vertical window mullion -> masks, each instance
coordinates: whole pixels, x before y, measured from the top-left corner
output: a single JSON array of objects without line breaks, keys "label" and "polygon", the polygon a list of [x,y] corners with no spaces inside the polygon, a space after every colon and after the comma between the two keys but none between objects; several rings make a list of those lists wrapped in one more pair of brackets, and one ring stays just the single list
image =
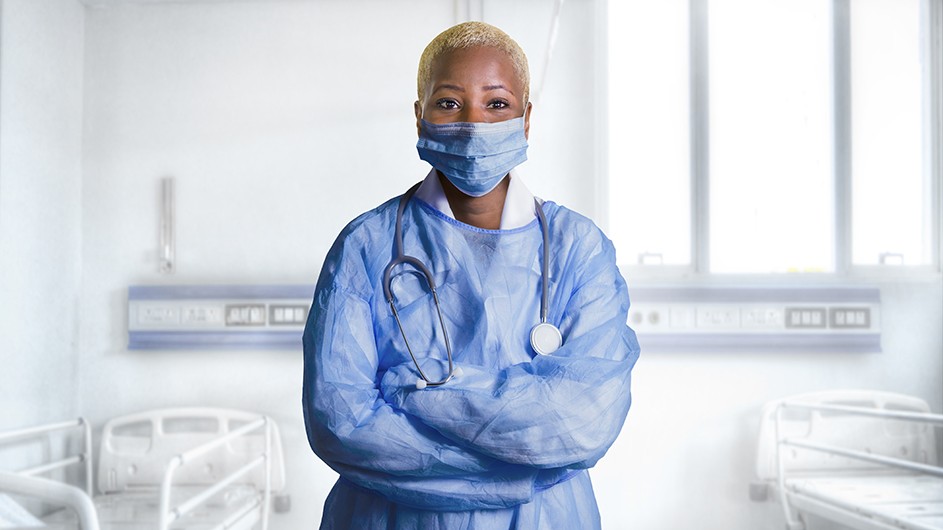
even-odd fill
[{"label": "vertical window mullion", "polygon": [[703,274],[709,272],[710,256],[709,236],[710,232],[709,139],[709,101],[708,0],[689,0],[690,68],[691,155],[691,246],[692,266],[695,273]]},{"label": "vertical window mullion", "polygon": [[849,0],[832,0],[833,30],[833,69],[834,81],[833,126],[835,147],[834,160],[834,194],[835,272],[839,274],[847,273],[851,267],[852,237],[852,159],[851,150],[852,142],[851,103],[851,55]]}]

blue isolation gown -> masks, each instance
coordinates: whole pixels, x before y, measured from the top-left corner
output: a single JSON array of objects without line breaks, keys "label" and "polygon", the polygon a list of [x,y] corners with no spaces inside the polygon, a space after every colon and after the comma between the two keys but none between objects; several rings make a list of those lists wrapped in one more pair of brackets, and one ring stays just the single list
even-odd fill
[{"label": "blue isolation gown", "polygon": [[[403,214],[404,252],[420,259],[432,271],[455,362],[463,373],[445,385],[416,390],[418,375],[383,292],[383,270],[391,258],[398,197],[358,217],[343,230],[327,256],[317,285],[304,336],[303,408],[310,446],[340,477],[325,503],[321,529],[589,529],[601,527],[588,470],[601,458],[619,434],[631,403],[630,376],[640,350],[634,333],[626,324],[629,301],[626,285],[617,268],[612,244],[589,219],[551,202],[543,203],[550,230],[549,321],[560,327],[564,345],[549,357],[533,353],[528,335],[540,317],[542,234],[537,220],[512,230],[484,230],[455,221],[414,196]],[[438,380],[446,371],[444,343],[436,310],[423,278],[406,268],[399,268],[391,286],[407,338],[429,379]]]}]

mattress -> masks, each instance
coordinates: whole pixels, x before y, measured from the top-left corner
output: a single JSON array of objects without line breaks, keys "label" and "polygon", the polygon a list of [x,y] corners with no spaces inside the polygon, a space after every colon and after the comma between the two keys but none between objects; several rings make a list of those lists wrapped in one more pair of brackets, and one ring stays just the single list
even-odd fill
[{"label": "mattress", "polygon": [[885,527],[915,530],[943,529],[943,478],[914,474],[900,475],[877,474],[873,475],[828,476],[791,478],[785,482],[793,504],[799,510],[811,512],[826,518],[845,512],[870,520]]}]

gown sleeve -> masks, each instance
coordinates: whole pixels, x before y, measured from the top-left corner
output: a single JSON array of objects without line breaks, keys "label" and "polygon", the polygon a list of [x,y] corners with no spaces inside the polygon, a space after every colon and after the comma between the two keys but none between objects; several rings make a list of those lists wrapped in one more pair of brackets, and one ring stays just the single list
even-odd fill
[{"label": "gown sleeve", "polygon": [[386,402],[377,387],[378,356],[375,345],[371,305],[362,295],[353,290],[365,280],[362,258],[356,252],[344,251],[343,232],[325,262],[303,336],[304,355],[303,410],[309,442],[315,453],[344,478],[356,485],[372,490],[397,503],[430,510],[460,510],[502,508],[527,502],[533,496],[536,471],[524,466],[511,465],[457,444]]},{"label": "gown sleeve", "polygon": [[531,361],[496,370],[478,366],[461,365],[463,374],[444,386],[417,390],[410,384],[416,380],[411,365],[397,365],[385,374],[381,387],[387,401],[463,447],[511,463],[543,468],[589,468],[604,455],[619,434],[631,403],[631,372],[639,354],[639,346],[634,332],[626,325],[629,300],[625,283],[616,266],[613,245],[598,231],[598,239],[586,238],[566,263],[574,278],[557,282],[573,289],[559,325],[564,337],[564,345],[551,356],[535,356]]}]

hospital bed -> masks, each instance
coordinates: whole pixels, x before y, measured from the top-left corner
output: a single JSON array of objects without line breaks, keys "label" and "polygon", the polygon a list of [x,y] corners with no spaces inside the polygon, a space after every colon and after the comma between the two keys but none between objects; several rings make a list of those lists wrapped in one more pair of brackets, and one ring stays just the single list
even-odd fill
[{"label": "hospital bed", "polygon": [[846,390],[803,394],[767,403],[763,409],[757,455],[757,482],[751,485],[751,498],[759,502],[770,497],[780,505],[788,530],[812,530],[816,528],[870,530],[943,530],[943,468],[939,467],[936,428],[943,424],[943,416],[931,413],[926,401],[910,396],[883,392]]},{"label": "hospital bed", "polygon": [[[145,412],[112,419],[103,428],[99,452],[97,480],[99,495],[92,495],[91,429],[87,421],[80,419],[0,433],[0,446],[16,444],[45,443],[64,432],[81,432],[82,444],[68,443],[60,452],[46,447],[42,452],[45,462],[15,471],[0,470],[0,528],[30,528],[98,530],[152,530],[183,529],[190,530],[267,528],[272,494],[284,487],[284,466],[279,432],[276,424],[269,418],[248,412],[214,408],[176,408]],[[37,516],[25,510],[11,495],[26,502],[39,501],[54,508],[51,512]],[[84,475],[83,488],[68,484],[61,478],[69,475]],[[85,473],[75,473],[80,465]]]}]

